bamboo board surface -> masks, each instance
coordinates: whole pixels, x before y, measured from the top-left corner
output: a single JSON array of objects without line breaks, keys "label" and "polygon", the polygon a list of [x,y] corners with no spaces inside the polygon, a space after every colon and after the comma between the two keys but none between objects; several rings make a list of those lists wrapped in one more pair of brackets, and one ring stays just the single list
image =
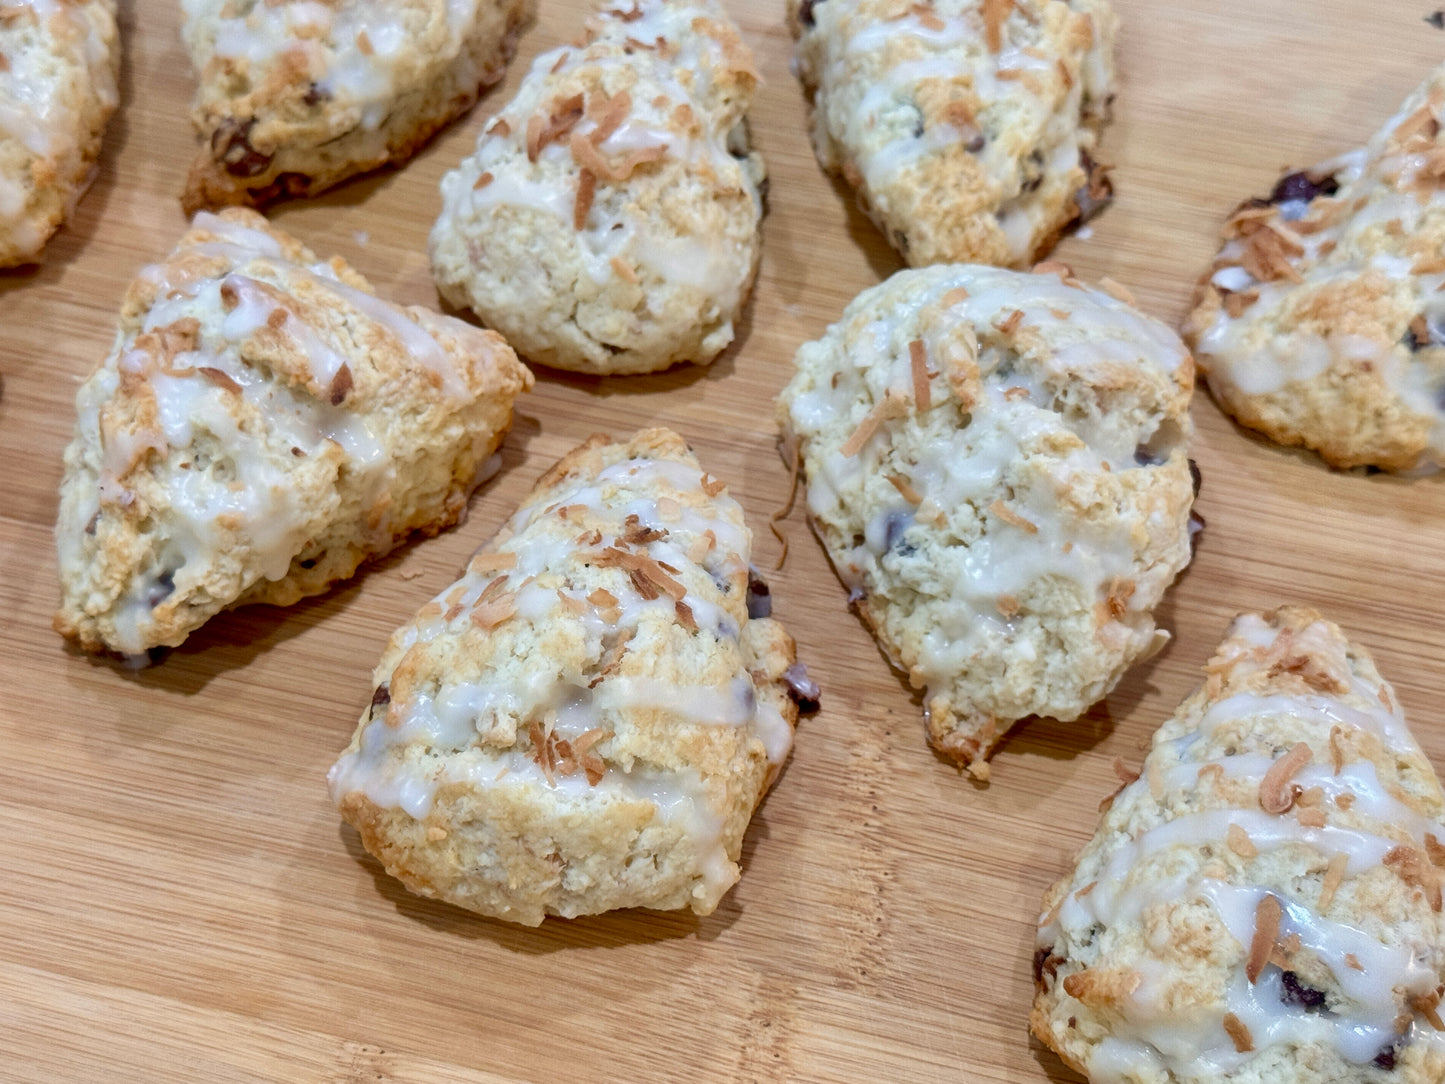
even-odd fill
[{"label": "bamboo board surface", "polygon": [[[771,579],[776,610],[823,689],[823,711],[802,721],[791,766],[754,820],[744,847],[744,878],[712,917],[630,911],[524,930],[412,896],[384,874],[330,807],[323,778],[369,696],[369,673],[390,631],[443,586],[556,457],[598,428],[621,434],[653,421],[679,428],[748,510],[760,566],[778,555],[765,521],[788,487],[774,444],[771,406],[799,343],[820,333],[850,298],[900,266],[879,235],[813,161],[780,1],[728,0],[767,80],[751,118],[772,179],[761,276],[737,343],[713,367],[606,380],[541,373],[506,443],[504,471],[474,496],[466,525],[404,549],[332,593],[288,609],[254,608],[218,617],[159,666],[135,673],[68,651],[49,627],[57,592],[50,532],[77,384],[106,353],[127,279],[170,249],[184,226],[176,197],[194,147],[186,111],[192,85],[173,0],[123,0],[123,105],[109,131],[98,180],[39,268],[0,275],[0,637],[9,689],[0,716],[0,1077],[13,1081],[225,1081],[874,1080],[1077,1081],[1026,1033],[1033,934],[1041,894],[1092,832],[1116,755],[1135,765],[1150,734],[1187,692],[1234,612],[1292,601],[1317,606],[1373,651],[1436,766],[1445,767],[1445,480],[1332,473],[1311,456],[1273,447],[1233,426],[1202,393],[1194,406],[1207,532],[1159,616],[1177,638],[1076,725],[1039,720],[1017,729],[995,758],[992,785],[976,786],[925,749],[918,702],[863,632],[799,511],[788,522],[793,554]],[[1225,213],[1244,196],[1266,193],[1283,166],[1302,167],[1361,143],[1441,56],[1445,35],[1425,23],[1427,0],[1219,0],[1206,4],[1116,0],[1122,21],[1117,116],[1103,143],[1120,194],[1086,240],[1069,239],[1057,253],[1089,281],[1107,274],[1131,288],[1147,311],[1177,325]],[[583,0],[546,0],[503,84],[408,166],[276,209],[272,217],[322,254],[342,253],[391,300],[435,304],[424,251],[442,174],[470,150],[482,122],[508,99],[531,57],[575,33]]]}]

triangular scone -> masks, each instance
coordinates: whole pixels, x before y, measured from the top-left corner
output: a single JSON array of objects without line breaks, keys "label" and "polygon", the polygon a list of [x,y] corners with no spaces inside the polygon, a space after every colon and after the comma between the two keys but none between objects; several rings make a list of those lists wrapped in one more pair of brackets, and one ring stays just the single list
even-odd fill
[{"label": "triangular scone", "polygon": [[896,0],[788,0],[789,20],[798,42],[796,70],[813,96],[812,139],[819,163],[854,187],[860,203],[911,266],[969,261],[1025,268],[1053,245],[1066,227],[1097,212],[1112,196],[1106,172],[1092,157],[1113,96],[1115,17],[1109,0],[931,0],[927,5]]},{"label": "triangular scone", "polygon": [[762,156],[750,150],[745,115],[759,81],[751,54],[725,10],[714,0],[610,0],[587,24],[583,42],[540,55],[512,101],[482,131],[475,152],[442,180],[443,208],[430,237],[431,260],[438,289],[453,304],[474,310],[486,325],[500,331],[527,360],[579,372],[624,373],[655,371],[683,361],[710,363],[732,340],[759,261],[763,170]]},{"label": "triangular scone", "polygon": [[21,0],[0,5],[0,268],[25,263],[37,258],[48,239],[68,216],[94,174],[104,129],[118,102],[116,75],[120,60],[115,0]]},{"label": "triangular scone", "polygon": [[774,619],[749,617],[748,572],[751,538],[738,504],[699,465],[679,435],[654,428],[618,444],[597,436],[556,463],[501,531],[474,556],[465,574],[394,634],[374,674],[372,703],[328,779],[333,797],[370,852],[411,889],[495,917],[536,926],[548,913],[569,917],[634,906],[710,913],[738,877],[742,838],[753,812],[789,753],[798,709],[788,690],[799,685],[792,640]]},{"label": "triangular scone", "polygon": [[180,642],[216,612],[248,602],[291,603],[353,573],[364,559],[389,551],[412,532],[435,533],[461,519],[470,493],[510,424],[513,399],[531,384],[531,375],[499,336],[419,307],[401,308],[375,298],[367,282],[338,258],[326,263],[253,212],[234,208],[217,216],[200,213],[166,262],[143,269],[126,293],[115,347],[77,393],[78,423],[66,455],[57,532],[62,598],[55,628],[85,648],[133,654]]},{"label": "triangular scone", "polygon": [[1239,422],[1281,443],[1311,447],[1332,465],[1344,468],[1368,465],[1390,470],[1431,470],[1445,466],[1445,252],[1445,72],[1442,65],[1363,148],[1280,180],[1268,200],[1253,199],[1240,206],[1225,225],[1223,247],[1199,286],[1185,330],[1213,395]]},{"label": "triangular scone", "polygon": [[190,171],[182,201],[188,213],[201,208],[238,204],[263,205],[281,197],[313,195],[361,172],[410,159],[440,128],[473,106],[481,90],[501,79],[520,27],[533,16],[534,0],[264,0],[182,0],[185,39],[199,82],[191,118],[204,144]]},{"label": "triangular scone", "polygon": [[1154,623],[1152,610],[1189,558],[1188,523],[1193,498],[1188,450],[1192,364],[1177,335],[1111,295],[1083,287],[1062,265],[1030,274],[977,266],[949,265],[902,272],[859,295],[823,337],[798,349],[795,376],[778,399],[778,419],[788,439],[797,440],[811,518],[855,604],[892,660],[923,693],[930,744],[985,777],[985,759],[1014,722],[1034,714],[1072,720],[1109,692],[1128,666],[1168,638]]},{"label": "triangular scone", "polygon": [[1033,1032],[1092,1081],[1157,1084],[1217,1082],[1436,1084],[1445,1079],[1445,1030],[1440,1003],[1445,984],[1445,930],[1441,910],[1445,793],[1368,655],[1312,610],[1289,608],[1238,617],[1206,670],[1207,680],[1156,733],[1141,776],[1117,793],[1072,873],[1048,891],[1038,932]]}]

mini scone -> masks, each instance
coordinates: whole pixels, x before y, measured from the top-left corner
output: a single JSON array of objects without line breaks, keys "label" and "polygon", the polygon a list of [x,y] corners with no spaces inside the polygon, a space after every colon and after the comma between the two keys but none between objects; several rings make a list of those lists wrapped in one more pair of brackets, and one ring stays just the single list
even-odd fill
[{"label": "mini scone", "polygon": [[593,373],[648,373],[685,361],[708,364],[731,342],[759,260],[764,170],[761,156],[749,150],[745,114],[758,83],[751,54],[715,0],[636,0],[628,6],[605,7],[588,22],[583,45],[562,47],[539,56],[513,100],[483,130],[474,153],[442,181],[443,209],[431,234],[430,251],[437,288],[450,303],[473,311],[531,362]]},{"label": "mini scone", "polygon": [[812,140],[820,164],[852,185],[862,206],[911,266],[960,261],[1024,267],[1050,248],[1068,225],[1090,217],[1112,198],[1105,170],[1092,157],[1113,96],[1113,43],[1116,19],[1107,0],[787,0],[800,78],[813,97]]},{"label": "mini scone", "polygon": [[1280,180],[1269,198],[1249,200],[1234,212],[1224,228],[1224,245],[1200,284],[1185,330],[1212,394],[1239,422],[1281,443],[1310,447],[1335,467],[1371,466],[1398,471],[1438,469],[1445,461],[1445,181],[1445,137],[1440,120],[1445,104],[1445,69],[1442,65],[1363,148]]},{"label": "mini scone", "polygon": [[114,0],[19,0],[0,8],[0,268],[35,261],[49,238],[68,217],[93,176],[106,125],[118,102],[116,78],[120,55]]},{"label": "mini scone", "polygon": [[859,612],[889,657],[923,695],[928,738],[934,748],[987,778],[986,758],[1013,722],[1035,714],[1071,721],[1108,692],[1129,665],[1168,638],[1154,626],[1152,610],[1190,556],[1188,525],[1193,493],[1187,450],[1192,373],[1190,357],[1174,333],[1112,296],[1080,285],[1065,268],[1031,274],[978,266],[947,265],[901,272],[857,297],[823,337],[798,349],[795,375],[778,399],[778,421],[799,458],[810,517]]},{"label": "mini scone", "polygon": [[806,689],[791,639],[771,617],[749,618],[749,535],[740,506],[706,473],[676,433],[653,428],[620,443],[596,436],[557,462],[498,534],[479,550],[462,576],[394,634],[373,676],[374,693],[348,748],[328,774],[332,796],[369,851],[412,891],[509,921],[537,926],[548,914],[570,917],[633,906],[711,913],[738,878],[741,842],[750,817],[789,754],[798,710],[790,689]]},{"label": "mini scone", "polygon": [[510,423],[513,399],[531,384],[530,374],[500,337],[418,307],[403,308],[378,300],[365,280],[338,258],[326,262],[249,210],[231,209],[217,216],[201,212],[166,261],[143,269],[127,290],[114,349],[77,392],[78,422],[66,455],[56,533],[62,596],[54,627],[87,650],[136,654],[178,643],[218,611],[248,602],[289,604],[353,574],[362,561],[392,549],[414,531],[430,535],[456,522]]},{"label": "mini scone", "polygon": [[1156,733],[1140,777],[1117,792],[1077,865],[1045,895],[1035,959],[1034,1033],[1095,1084],[1210,1084],[1227,1081],[1281,1084],[1436,1084],[1445,1078],[1445,1027],[1439,1007],[1445,984],[1445,929],[1441,913],[1445,793],[1368,654],[1312,610],[1289,608],[1238,617],[1206,669],[1207,680]]},{"label": "mini scone", "polygon": [[472,107],[482,89],[501,79],[521,26],[532,18],[535,0],[335,0],[325,5],[302,0],[183,0],[183,33],[199,82],[191,116],[203,145],[191,168],[182,201],[186,211],[237,204],[260,206],[282,197],[313,195],[359,173],[408,160],[443,126]]}]

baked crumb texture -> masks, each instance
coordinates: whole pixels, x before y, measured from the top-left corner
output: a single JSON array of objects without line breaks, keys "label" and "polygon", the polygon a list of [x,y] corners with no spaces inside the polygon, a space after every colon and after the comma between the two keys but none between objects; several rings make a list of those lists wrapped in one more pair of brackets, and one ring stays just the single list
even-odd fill
[{"label": "baked crumb texture", "polygon": [[1105,292],[1085,287],[1060,263],[1028,273],[959,265],[904,271],[859,295],[823,337],[798,349],[795,375],[778,400],[779,425],[800,450],[811,519],[858,611],[892,661],[923,694],[928,737],[935,749],[986,778],[989,753],[1017,720],[1036,714],[1073,720],[1112,688],[1128,666],[1168,640],[1151,613],[1189,556],[1188,524],[1193,496],[1188,452],[1193,364],[1175,333]]},{"label": "baked crumb texture", "polygon": [[812,140],[820,164],[853,186],[861,205],[911,266],[957,261],[1026,267],[1052,246],[1066,227],[1090,218],[1112,198],[1106,169],[1093,155],[1113,97],[1115,16],[1107,0],[788,0],[790,24],[797,39],[797,70],[813,99]]},{"label": "baked crumb texture", "polygon": [[167,260],[142,270],[126,291],[115,347],[77,393],[78,423],[65,457],[57,535],[62,597],[55,628],[87,650],[134,654],[177,644],[219,610],[249,602],[291,603],[353,574],[362,560],[387,552],[413,532],[433,534],[461,519],[474,487],[509,426],[513,400],[532,383],[530,374],[499,336],[415,306],[404,309],[378,300],[365,280],[338,258],[326,262],[249,210],[199,214]]},{"label": "baked crumb texture", "polygon": [[659,370],[679,362],[710,363],[733,339],[759,260],[764,162],[750,149],[745,114],[759,82],[751,54],[721,6],[711,0],[631,0],[601,9],[587,23],[580,44],[560,47],[538,57],[513,100],[484,127],[475,151],[442,181],[443,208],[430,237],[433,274],[442,296],[497,330],[529,361],[588,373],[635,373]]},{"label": "baked crumb texture", "polygon": [[1149,1084],[1229,1081],[1277,1084],[1436,1084],[1445,1078],[1445,1045],[1440,1003],[1445,981],[1445,933],[1441,912],[1445,793],[1368,655],[1312,610],[1289,608],[1237,618],[1205,671],[1207,680],[1156,733],[1141,773],[1108,800],[1098,831],[1069,874],[1046,894],[1038,931],[1032,1028],[1036,1035],[1092,1081]]},{"label": "baked crumb texture", "polygon": [[1371,466],[1394,471],[1429,471],[1445,464],[1445,244],[1445,138],[1440,121],[1445,104],[1445,67],[1440,67],[1365,146],[1309,170],[1284,175],[1268,198],[1243,203],[1226,222],[1223,246],[1196,290],[1196,306],[1184,328],[1213,395],[1238,421],[1280,443],[1310,447],[1335,467]]},{"label": "baked crumb texture", "polygon": [[596,436],[557,462],[500,532],[475,554],[464,574],[394,634],[374,675],[373,694],[349,746],[329,774],[331,794],[370,852],[412,891],[506,920],[537,926],[549,914],[569,917],[634,906],[711,913],[737,879],[743,835],[755,808],[789,754],[798,707],[787,690],[794,643],[772,618],[748,618],[750,532],[722,482],[707,475],[676,433],[653,428],[620,443]]},{"label": "baked crumb texture", "polygon": [[0,6],[0,268],[30,263],[38,258],[46,242],[69,216],[94,175],[105,127],[118,102],[116,77],[120,59],[115,0],[13,0]]},{"label": "baked crumb texture", "polygon": [[534,16],[535,0],[340,0],[325,4],[301,0],[182,0],[184,36],[199,82],[191,117],[204,146],[192,166],[182,200],[187,213],[227,205],[261,206],[283,197],[314,195],[358,173],[409,160],[435,133],[474,104],[481,90],[501,79],[519,31]]}]

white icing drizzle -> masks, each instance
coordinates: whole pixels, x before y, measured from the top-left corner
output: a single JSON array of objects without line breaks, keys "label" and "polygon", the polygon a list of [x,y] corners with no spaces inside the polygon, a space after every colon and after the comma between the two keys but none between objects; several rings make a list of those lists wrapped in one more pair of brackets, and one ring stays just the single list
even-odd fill
[{"label": "white icing drizzle", "polygon": [[[1383,915],[1348,921],[1318,913],[1319,890],[1285,891],[1280,885],[1252,883],[1206,857],[1223,854],[1228,831],[1237,827],[1260,856],[1281,848],[1300,848],[1325,860],[1343,854],[1345,879],[1371,875],[1390,851],[1408,839],[1423,850],[1427,833],[1445,841],[1445,829],[1410,805],[1403,790],[1383,785],[1374,762],[1308,763],[1290,778],[1301,793],[1319,789],[1323,826],[1302,825],[1296,809],[1283,814],[1219,803],[1214,786],[1255,796],[1277,759],[1257,753],[1225,753],[1237,735],[1312,734],[1311,745],[1326,748],[1332,729],[1364,731],[1383,742],[1387,757],[1422,757],[1399,712],[1388,687],[1362,677],[1321,623],[1292,631],[1288,647],[1275,647],[1280,629],[1253,614],[1238,618],[1219,654],[1232,662],[1231,682],[1247,681],[1287,653],[1320,657],[1330,676],[1348,675],[1346,696],[1240,693],[1215,700],[1195,723],[1177,717],[1160,730],[1142,776],[1113,799],[1118,824],[1159,811],[1164,822],[1131,837],[1107,836],[1109,821],[1081,858],[1073,885],[1055,914],[1040,917],[1038,947],[1109,945],[1117,927],[1138,922],[1153,907],[1203,904],[1212,909],[1240,947],[1241,958],[1219,993],[1218,1009],[1171,1010],[1179,977],[1150,953],[1130,962],[1141,978],[1106,1040],[1093,1049],[1087,1067],[1091,1081],[1123,1081],[1145,1064],[1173,1079],[1213,1079],[1234,1072],[1269,1046],[1332,1046],[1346,1062],[1364,1066],[1397,1044],[1431,1044],[1445,1050],[1445,1039],[1417,1015],[1403,1034],[1396,1029],[1411,996],[1429,996],[1445,978],[1445,953],[1433,942],[1412,943],[1394,932]],[[1337,993],[1329,1011],[1307,1011],[1284,986],[1281,968],[1269,963],[1251,984],[1242,961],[1254,939],[1258,910],[1266,894],[1275,897],[1283,910],[1276,943],[1297,937],[1301,950],[1330,970]],[[1240,1052],[1222,1024],[1230,1012],[1251,1035],[1252,1051]],[[1195,811],[1171,816],[1185,802]],[[1196,995],[1183,1001],[1208,1005]]]},{"label": "white icing drizzle", "polygon": [[[438,786],[462,781],[477,788],[546,787],[584,809],[616,801],[651,801],[659,822],[675,827],[696,855],[696,873],[709,893],[721,893],[738,877],[721,837],[724,813],[696,771],[611,764],[595,784],[582,773],[545,772],[535,750],[516,745],[510,735],[527,735],[541,721],[552,735],[570,742],[591,731],[625,735],[642,714],[683,727],[744,727],[760,740],[771,764],[781,765],[791,749],[792,728],[775,708],[759,702],[744,662],[722,685],[686,685],[637,673],[562,674],[553,660],[528,656],[516,677],[505,681],[489,668],[474,680],[452,680],[433,692],[418,690],[365,723],[356,746],[342,755],[328,776],[333,799],[358,791],[382,808],[399,808],[418,820],[431,814]],[[610,589],[617,606],[604,610],[571,585],[569,574],[610,547],[626,548],[679,570],[675,578],[687,588],[682,598],[701,634],[739,649],[740,625],[716,602],[696,590],[746,571],[751,540],[736,502],[722,493],[700,508],[682,503],[683,495],[700,492],[707,476],[688,464],[666,459],[627,459],[528,502],[503,527],[495,551],[511,566],[501,574],[474,566],[399,631],[376,680],[385,681],[404,655],[450,630],[465,629],[479,600],[503,576],[517,585],[513,621],[554,627],[574,624],[596,658],[645,624],[676,621],[674,600],[666,594],[647,600],[623,577]],[[620,540],[630,515],[642,526],[667,533],[643,544]],[[599,542],[583,546],[575,540],[578,518],[601,522]],[[715,541],[699,563],[687,555],[709,531]]]}]

